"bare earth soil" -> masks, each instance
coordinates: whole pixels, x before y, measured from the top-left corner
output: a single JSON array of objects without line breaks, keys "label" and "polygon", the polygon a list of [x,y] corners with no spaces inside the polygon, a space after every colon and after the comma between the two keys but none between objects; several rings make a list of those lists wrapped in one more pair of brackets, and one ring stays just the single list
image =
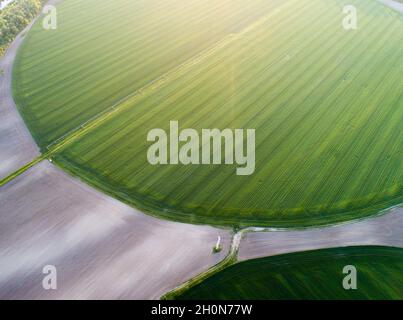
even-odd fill
[{"label": "bare earth soil", "polygon": [[[0,189],[0,299],[154,299],[217,263],[228,253],[230,242],[230,232],[206,226],[190,225],[159,220],[141,213],[89,187],[45,161],[23,174]],[[50,291],[42,290],[42,268],[48,264],[56,266],[58,273],[58,290]],[[222,237],[223,251],[217,254],[211,254],[218,236]]]},{"label": "bare earth soil", "polygon": [[239,260],[244,260],[275,255],[285,253],[318,249],[362,245],[376,245],[398,247],[403,247],[403,208],[396,208],[384,215],[378,216],[360,221],[339,225],[321,228],[297,231],[254,232],[246,233],[240,245],[239,252]]},{"label": "bare earth soil", "polygon": [[378,0],[382,3],[387,6],[388,6],[393,9],[402,13],[403,13],[403,3],[401,3],[391,0]]}]

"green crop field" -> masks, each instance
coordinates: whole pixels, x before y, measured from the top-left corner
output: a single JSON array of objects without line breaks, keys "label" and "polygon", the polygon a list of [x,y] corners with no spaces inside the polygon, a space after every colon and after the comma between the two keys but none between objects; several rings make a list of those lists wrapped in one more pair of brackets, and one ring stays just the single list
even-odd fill
[{"label": "green crop field", "polygon": [[[289,254],[252,260],[240,263],[227,268],[184,292],[176,298],[188,300],[199,299],[227,299],[231,300],[256,299],[367,299],[403,299],[403,249],[382,247],[348,247]],[[356,267],[357,273],[357,290],[344,290],[342,283],[347,274],[343,274],[343,268],[347,265],[352,265]]]},{"label": "green crop field", "polygon": [[[248,0],[179,0],[173,1],[153,0],[143,1],[69,0],[58,5],[58,30],[45,31],[38,22],[27,36],[15,63],[13,88],[16,101],[34,136],[43,150],[60,137],[68,137],[53,159],[62,167],[117,198],[153,214],[180,221],[229,225],[305,226],[337,222],[366,216],[403,201],[402,129],[403,107],[403,16],[372,0],[350,0],[358,9],[358,30],[347,31],[342,28],[344,0]],[[154,128],[168,129],[170,120],[178,120],[180,128],[256,129],[256,168],[253,175],[237,177],[234,165],[150,165],[147,160],[147,133]],[[70,132],[79,132],[73,139],[69,139]]]},{"label": "green crop field", "polygon": [[56,139],[151,81],[212,45],[227,35],[242,29],[279,5],[281,0],[268,1],[256,0],[246,3],[241,0],[226,0],[222,1],[206,0],[177,0],[173,1],[155,0],[113,0],[70,0],[61,2],[57,7],[58,26],[56,31],[43,30],[41,23],[37,23],[27,37],[17,59],[14,70],[14,86],[15,98],[40,146],[45,147]]}]

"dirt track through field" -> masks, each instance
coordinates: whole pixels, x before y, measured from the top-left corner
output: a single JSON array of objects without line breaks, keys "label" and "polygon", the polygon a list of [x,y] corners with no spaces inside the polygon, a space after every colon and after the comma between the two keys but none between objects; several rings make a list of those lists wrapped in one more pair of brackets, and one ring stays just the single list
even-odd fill
[{"label": "dirt track through field", "polygon": [[245,234],[239,249],[239,260],[244,260],[286,253],[326,248],[339,247],[362,245],[375,245],[399,247],[403,247],[403,208],[395,208],[383,215],[377,216],[360,221],[342,224],[333,226],[295,231],[252,232]]},{"label": "dirt track through field", "polygon": [[[24,122],[18,112],[12,96],[11,87],[12,71],[12,67],[16,53],[23,39],[20,34],[8,49],[4,57],[0,58],[0,70],[2,70],[0,77],[0,166],[0,180],[31,161],[39,155],[39,150]],[[30,24],[26,30],[32,26]]]},{"label": "dirt track through field", "polygon": [[[36,20],[35,19],[18,35],[8,48],[4,56],[0,58],[0,150],[0,181],[32,161],[41,154],[32,136],[19,113],[12,94],[12,70],[14,61],[18,50],[24,39],[25,34],[31,29]],[[46,3],[49,5],[55,5],[63,0],[51,0]]]}]

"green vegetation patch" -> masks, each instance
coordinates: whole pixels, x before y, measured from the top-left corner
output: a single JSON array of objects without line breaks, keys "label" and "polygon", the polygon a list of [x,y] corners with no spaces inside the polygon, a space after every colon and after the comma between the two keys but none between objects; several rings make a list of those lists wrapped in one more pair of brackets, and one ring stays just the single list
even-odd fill
[{"label": "green vegetation patch", "polygon": [[158,0],[143,0],[139,1],[127,0],[70,0],[60,2],[57,6],[57,30],[44,30],[41,21],[35,24],[25,40],[16,60],[13,79],[14,97],[34,136],[40,147],[44,150],[47,145],[155,79],[218,41],[227,35],[243,28],[266,13],[281,5],[282,0],[255,0],[246,3],[242,0],[178,0],[174,1]]},{"label": "green vegetation patch", "polygon": [[[383,247],[349,247],[305,252],[282,255],[252,260],[239,263],[221,271],[183,293],[176,299],[234,299],[325,299],[403,299],[403,249]],[[354,265],[357,270],[357,290],[344,290],[342,283],[344,278],[343,269],[347,265]]]},{"label": "green vegetation patch", "polygon": [[[14,82],[15,95],[21,111],[42,148],[94,116],[114,105],[116,109],[65,146],[54,158],[58,164],[100,189],[130,204],[157,215],[180,221],[229,225],[305,226],[332,223],[366,216],[403,201],[403,163],[401,159],[403,140],[401,125],[403,114],[402,76],[403,70],[403,16],[375,1],[359,0],[349,1],[359,12],[358,30],[347,31],[342,28],[344,0],[237,1],[182,0],[174,1],[84,1],[64,1],[58,8],[60,25],[56,31],[43,31],[38,24],[28,36],[16,62]],[[235,175],[236,165],[150,165],[147,159],[147,133],[154,128],[168,129],[170,120],[178,120],[180,129],[192,128],[200,132],[202,128],[256,129],[256,171],[250,176]]]}]

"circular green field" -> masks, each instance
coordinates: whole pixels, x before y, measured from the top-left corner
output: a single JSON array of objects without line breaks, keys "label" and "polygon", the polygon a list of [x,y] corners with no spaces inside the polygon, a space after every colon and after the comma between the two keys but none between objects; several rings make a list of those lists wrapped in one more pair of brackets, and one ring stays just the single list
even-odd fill
[{"label": "circular green field", "polygon": [[[192,300],[206,299],[210,300],[287,299],[403,299],[403,249],[383,247],[348,247],[289,254],[247,261],[229,267],[182,293],[177,299]],[[348,265],[353,265],[357,271],[357,290],[344,290],[343,285],[343,279],[348,275],[343,273],[343,268]]]},{"label": "circular green field", "polygon": [[[345,30],[342,25],[344,0],[253,0],[246,2],[242,0],[178,0],[174,1],[156,0],[141,1],[121,0],[68,0],[57,5],[58,25],[56,30],[43,30],[40,18],[26,37],[15,62],[13,87],[15,100],[39,146],[62,167],[103,191],[152,214],[180,221],[226,225],[262,225],[292,227],[333,223],[367,216],[403,201],[403,132],[400,127],[403,116],[403,15],[383,6],[376,1],[351,0],[358,13],[358,30]],[[238,161],[232,164],[150,164],[147,155],[152,142],[146,140],[150,131],[158,127],[169,133],[170,121],[178,121],[180,131],[189,127],[200,134],[205,129],[255,129],[255,159],[249,163],[253,169],[249,175],[237,175],[237,168],[245,166]]]}]

